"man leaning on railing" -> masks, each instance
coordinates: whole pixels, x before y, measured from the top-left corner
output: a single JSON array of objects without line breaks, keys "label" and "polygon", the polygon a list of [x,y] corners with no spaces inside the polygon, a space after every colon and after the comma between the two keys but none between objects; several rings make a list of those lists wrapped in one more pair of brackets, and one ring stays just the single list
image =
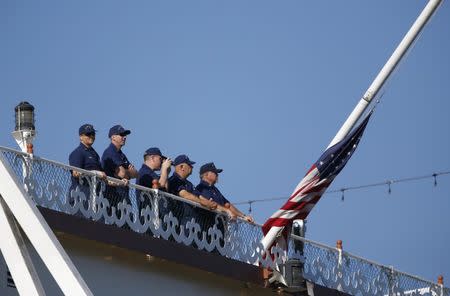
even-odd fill
[{"label": "man leaning on railing", "polygon": [[[188,156],[184,155],[180,155],[175,158],[173,164],[175,167],[175,171],[169,179],[169,192],[175,195],[177,195],[183,198],[202,205],[214,211],[217,207],[217,203],[200,196],[200,195],[195,189],[193,185],[187,178],[191,175],[195,162],[190,160]],[[193,218],[198,218],[196,212],[190,205],[180,207],[179,205],[177,208],[177,213],[173,213],[180,220],[181,224]],[[172,209],[172,213],[173,211],[176,209]]]},{"label": "man leaning on railing", "polygon": [[224,170],[216,168],[215,164],[212,162],[203,165],[200,169],[200,183],[196,186],[196,190],[200,193],[200,195],[208,199],[212,200],[218,204],[218,210],[227,213],[232,219],[236,219],[236,217],[242,218],[248,222],[255,223],[252,217],[244,214],[225,198],[218,188],[214,185],[218,182],[219,174]]}]

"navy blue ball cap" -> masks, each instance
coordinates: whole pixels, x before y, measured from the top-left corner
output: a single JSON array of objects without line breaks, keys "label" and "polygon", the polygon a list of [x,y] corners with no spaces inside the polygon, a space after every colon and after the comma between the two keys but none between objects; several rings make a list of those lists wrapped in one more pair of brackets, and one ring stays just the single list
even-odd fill
[{"label": "navy blue ball cap", "polygon": [[163,159],[168,158],[166,156],[162,155],[162,154],[159,148],[155,147],[150,147],[152,148],[147,149],[144,154],[144,156],[149,155],[156,155],[161,156]]},{"label": "navy blue ball cap", "polygon": [[207,163],[201,166],[200,171],[200,175],[201,175],[209,171],[213,172],[217,174],[222,172],[224,170],[216,168],[215,164],[212,162],[209,163]]},{"label": "navy blue ball cap", "polygon": [[196,163],[195,162],[190,160],[187,155],[182,154],[182,155],[177,156],[173,162],[173,165],[176,166],[180,164],[185,163],[191,166],[192,166]]},{"label": "navy blue ball cap", "polygon": [[94,125],[88,124],[83,124],[79,129],[79,135],[95,134],[96,132],[96,131],[93,126]]},{"label": "navy blue ball cap", "polygon": [[110,137],[114,135],[121,135],[123,136],[128,135],[132,132],[130,130],[126,130],[123,126],[119,125],[114,125],[116,126],[111,127],[109,131],[108,137]]}]

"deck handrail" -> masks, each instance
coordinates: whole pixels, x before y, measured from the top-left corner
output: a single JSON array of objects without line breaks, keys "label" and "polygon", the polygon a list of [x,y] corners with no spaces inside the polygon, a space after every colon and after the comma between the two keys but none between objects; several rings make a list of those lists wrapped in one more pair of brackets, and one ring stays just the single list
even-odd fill
[{"label": "deck handrail", "polygon": [[[113,188],[127,188],[127,199],[116,201],[117,211],[112,210],[109,203],[113,197],[107,195],[107,184],[96,173],[5,147],[0,146],[0,151],[26,189],[37,205],[57,211],[102,223],[111,224],[143,234],[174,241],[209,252],[215,252],[232,259],[247,263],[275,269],[290,260],[299,260],[302,266],[301,275],[308,281],[353,295],[429,295],[450,296],[450,289],[419,277],[396,270],[392,267],[377,263],[339,249],[292,234],[289,239],[287,252],[276,246],[272,249],[272,256],[263,256],[261,240],[263,236],[261,225],[241,220],[231,221],[228,216],[216,211],[211,211],[201,205],[172,194],[130,183]],[[76,186],[72,183],[71,174],[73,170],[81,173],[83,181]],[[116,184],[124,184],[121,180],[109,177],[106,179]],[[146,199],[148,203],[138,205],[138,198],[142,204]],[[186,213],[195,214],[185,216]]]}]

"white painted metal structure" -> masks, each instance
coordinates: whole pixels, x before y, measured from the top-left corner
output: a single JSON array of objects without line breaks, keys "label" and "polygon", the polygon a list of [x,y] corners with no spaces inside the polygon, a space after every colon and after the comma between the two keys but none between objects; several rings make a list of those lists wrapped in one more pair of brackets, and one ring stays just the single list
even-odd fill
[{"label": "white painted metal structure", "polygon": [[[393,53],[361,99],[328,146],[327,149],[339,142],[349,133],[364,113],[372,100],[380,90],[413,43],[417,38],[421,31],[430,19],[433,14],[441,4],[442,0],[430,0]],[[275,227],[277,226],[271,228],[265,237],[261,241],[265,250],[272,245],[280,234],[284,227]]]},{"label": "white painted metal structure", "polygon": [[19,228],[11,212],[2,197],[0,195],[0,233],[2,234],[2,238],[0,241],[0,249],[5,257],[7,258],[11,273],[19,276],[16,280],[19,293],[23,295],[46,295],[32,262],[30,255],[23,239]]},{"label": "white painted metal structure", "polygon": [[1,211],[0,216],[0,231],[8,236],[7,240],[2,239],[0,245],[1,251],[5,256],[5,260],[9,266],[17,287],[21,295],[45,295],[27,251],[19,230],[14,221],[15,218],[65,295],[93,295],[41,214],[35,204],[22,187],[16,181],[13,173],[5,162],[2,155],[0,155],[0,180],[2,180],[0,188],[0,193],[2,200],[0,204]]}]

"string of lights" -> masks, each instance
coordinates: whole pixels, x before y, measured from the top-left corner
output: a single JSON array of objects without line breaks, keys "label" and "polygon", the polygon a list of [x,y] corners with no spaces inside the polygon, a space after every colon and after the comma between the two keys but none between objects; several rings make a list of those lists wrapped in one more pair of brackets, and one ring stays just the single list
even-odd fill
[{"label": "string of lights", "polygon": [[[450,171],[443,171],[441,172],[436,172],[432,174],[412,177],[392,179],[387,180],[363,185],[344,187],[327,191],[323,194],[341,193],[341,200],[344,201],[345,196],[345,192],[373,187],[388,186],[388,193],[391,194],[392,190],[392,185],[394,184],[417,181],[425,179],[434,179],[434,186],[438,185],[437,176],[450,175]],[[249,212],[253,211],[252,210],[252,204],[256,203],[265,202],[269,202],[279,200],[286,200],[290,197],[274,197],[271,198],[256,199],[238,202],[235,203],[236,205],[249,204]]]}]

